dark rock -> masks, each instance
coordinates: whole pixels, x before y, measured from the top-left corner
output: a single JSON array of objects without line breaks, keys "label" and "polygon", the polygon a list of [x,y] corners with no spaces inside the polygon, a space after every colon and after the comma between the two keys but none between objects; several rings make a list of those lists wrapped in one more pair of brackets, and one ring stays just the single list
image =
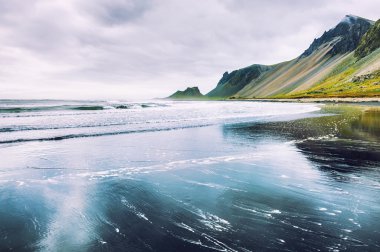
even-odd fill
[{"label": "dark rock", "polygon": [[331,43],[332,47],[331,51],[329,53],[333,56],[339,54],[343,54],[355,50],[364,34],[365,34],[374,23],[373,21],[369,20],[359,17],[350,15],[346,15],[344,19],[336,26],[328,31],[325,31],[323,35],[320,38],[314,39],[313,43],[310,46],[300,57],[306,57],[310,55],[315,51],[321,46],[327,43]]},{"label": "dark rock", "polygon": [[360,83],[365,81],[368,80],[380,77],[380,71],[377,71],[372,73],[360,75],[352,77],[351,82],[356,83]]}]

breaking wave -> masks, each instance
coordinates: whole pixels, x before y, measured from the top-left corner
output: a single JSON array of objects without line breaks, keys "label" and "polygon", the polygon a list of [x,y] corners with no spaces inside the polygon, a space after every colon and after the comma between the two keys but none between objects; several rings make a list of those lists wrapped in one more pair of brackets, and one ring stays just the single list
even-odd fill
[{"label": "breaking wave", "polygon": [[0,100],[0,144],[20,142],[39,141],[60,140],[72,138],[89,137],[144,132],[168,130],[207,126],[221,124],[230,124],[274,120],[284,117],[303,115],[320,109],[316,104],[269,103],[257,102],[215,102],[178,102],[161,100],[150,102],[91,101],[80,102],[76,101],[8,101]]},{"label": "breaking wave", "polygon": [[35,112],[54,111],[71,110],[88,111],[92,111],[112,109],[136,109],[143,108],[160,107],[166,105],[155,103],[130,103],[114,104],[110,104],[104,103],[106,104],[92,105],[87,104],[79,105],[52,105],[40,106],[36,105],[16,106],[0,106],[0,113],[16,113]]}]

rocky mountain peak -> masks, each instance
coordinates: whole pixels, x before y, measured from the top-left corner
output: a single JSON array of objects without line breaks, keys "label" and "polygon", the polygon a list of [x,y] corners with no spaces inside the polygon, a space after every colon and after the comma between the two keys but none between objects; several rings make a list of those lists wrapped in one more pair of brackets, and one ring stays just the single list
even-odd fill
[{"label": "rocky mountain peak", "polygon": [[373,21],[353,15],[346,15],[335,27],[329,30],[324,32],[322,36],[314,40],[310,47],[299,57],[306,57],[310,55],[319,48],[323,45],[329,43],[333,46],[329,53],[333,56],[339,54],[343,54],[354,50],[358,45],[362,37],[374,23]]},{"label": "rocky mountain peak", "polygon": [[363,21],[368,22],[371,24],[374,24],[374,21],[357,16],[355,15],[349,14],[345,16],[340,22],[341,23],[353,24],[357,22]]}]

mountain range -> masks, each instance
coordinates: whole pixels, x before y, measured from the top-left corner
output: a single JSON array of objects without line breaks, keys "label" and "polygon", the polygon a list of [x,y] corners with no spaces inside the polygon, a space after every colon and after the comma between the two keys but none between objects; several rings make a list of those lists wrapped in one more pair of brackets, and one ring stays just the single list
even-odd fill
[{"label": "mountain range", "polygon": [[228,98],[233,99],[262,98],[296,98],[311,97],[315,98],[330,97],[380,97],[380,19],[376,22],[360,17],[352,15],[346,15],[336,26],[324,32],[322,36],[315,39],[311,44],[301,55],[294,59],[272,65],[255,64],[230,72],[225,72],[213,90],[205,95],[210,98]]}]

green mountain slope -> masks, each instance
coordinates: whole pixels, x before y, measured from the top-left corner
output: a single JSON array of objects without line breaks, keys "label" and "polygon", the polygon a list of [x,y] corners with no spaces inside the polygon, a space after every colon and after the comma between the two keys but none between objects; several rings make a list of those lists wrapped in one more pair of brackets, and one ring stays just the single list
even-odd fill
[{"label": "green mountain slope", "polygon": [[380,96],[380,20],[378,20],[367,32],[360,41],[355,51],[348,55],[347,59],[333,69],[324,79],[308,90],[297,92],[293,92],[283,95],[289,98],[308,97],[369,97]]},{"label": "green mountain slope", "polygon": [[223,76],[219,82],[218,81],[217,87],[208,93],[207,96],[212,97],[225,97],[230,96],[234,94],[243,88],[248,84],[260,77],[264,73],[272,69],[274,67],[262,65],[253,65],[248,67],[233,71],[232,73],[224,72]]},{"label": "green mountain slope", "polygon": [[359,60],[354,55],[354,53],[350,53],[345,61],[335,67],[333,71],[317,84],[311,88],[306,90],[277,96],[279,98],[298,98],[309,97],[313,98],[334,97],[376,97],[380,96],[380,48]]},{"label": "green mountain slope", "polygon": [[178,90],[173,94],[168,97],[170,99],[182,99],[180,100],[187,99],[199,99],[204,97],[204,96],[200,91],[198,87],[189,87],[183,91]]},{"label": "green mountain slope", "polygon": [[375,50],[380,47],[380,20],[378,20],[368,31],[363,37],[360,42],[360,43],[355,51],[355,56],[359,58],[362,58],[366,56]]},{"label": "green mountain slope", "polygon": [[[319,38],[315,40],[305,52],[295,59],[270,66],[256,65],[234,71],[229,74],[225,73],[214,90],[209,92],[206,96],[215,97],[254,98],[266,98],[271,97],[282,98],[318,96],[345,96],[366,95],[370,96],[379,95],[377,89],[371,86],[378,80],[376,71],[380,70],[379,63],[379,54],[376,50],[379,42],[378,23],[357,16],[347,15],[338,25],[326,32]],[[341,87],[345,85],[351,85],[351,88]]]},{"label": "green mountain slope", "polygon": [[347,54],[332,56],[328,55],[333,46],[326,44],[328,45],[323,45],[314,51],[311,55],[304,57],[300,57],[291,61],[279,64],[271,71],[268,72],[259,79],[251,83],[235,94],[236,97],[252,98],[259,97],[269,97],[288,93],[297,90],[306,90],[318,82],[332,69],[346,58]]}]

